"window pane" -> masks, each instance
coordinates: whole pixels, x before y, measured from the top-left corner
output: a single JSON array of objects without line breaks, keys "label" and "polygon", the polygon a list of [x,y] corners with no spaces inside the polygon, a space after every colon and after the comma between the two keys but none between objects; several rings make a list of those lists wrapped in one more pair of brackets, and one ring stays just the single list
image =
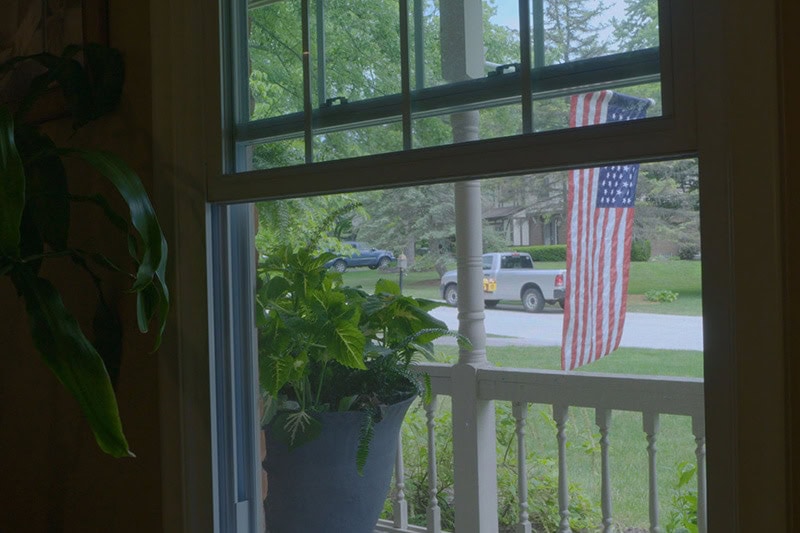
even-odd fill
[{"label": "window pane", "polygon": [[398,4],[396,0],[323,0],[311,2],[312,17],[312,56],[315,78],[312,90],[314,106],[319,108],[330,98],[345,98],[349,102],[400,93],[400,37]]},{"label": "window pane", "polygon": [[[596,113],[591,116],[590,120],[571,122],[570,118],[573,107],[581,105],[578,101],[573,103],[571,96],[561,96],[553,98],[537,99],[533,100],[533,127],[535,132],[562,129],[615,121],[609,114],[607,107],[604,114],[601,107],[596,107]],[[637,99],[649,100],[649,103],[641,102],[645,108],[639,113],[640,118],[662,116],[662,106],[660,90],[660,83],[645,84],[615,89],[614,92],[623,97],[630,97]],[[602,102],[609,106],[611,99],[606,98]],[[586,102],[588,110],[592,102]],[[634,105],[637,100],[630,100]],[[621,103],[617,108],[626,104]]]},{"label": "window pane", "polygon": [[[393,135],[385,138],[389,144],[378,147],[379,137],[371,136],[368,146],[341,147],[325,152],[329,131],[356,131],[382,123],[400,125],[404,112],[410,113],[412,148],[426,147],[622,120],[661,116],[657,0],[613,0],[606,3],[572,0],[531,0],[531,10],[520,25],[517,0],[408,0],[408,54],[402,54],[399,4],[393,0],[309,0],[308,26],[310,53],[307,94],[311,104],[311,136],[317,136],[312,148],[324,150],[312,160],[317,161],[402,150]],[[308,124],[303,115],[304,88],[300,2],[296,0],[251,1],[248,51],[250,60],[249,117],[265,121],[240,129],[239,141],[245,144],[303,136]],[[604,94],[601,114],[577,113],[578,121],[569,121],[575,105],[570,96],[587,93]],[[643,99],[638,113],[606,112],[605,105],[626,96]],[[478,114],[477,124],[469,117],[468,134],[454,126],[453,113],[465,119],[470,111]],[[409,66],[409,95],[402,95],[401,71],[405,55]],[[530,48],[530,65],[520,48]],[[530,34],[519,34],[529,24]]]},{"label": "window pane", "polygon": [[[543,26],[545,65],[561,64],[621,52],[635,51],[659,46],[658,21],[658,9],[657,0],[610,0],[602,2],[579,0],[544,0],[543,5],[544,17]],[[534,33],[534,42],[538,36]]]},{"label": "window pane", "polygon": [[[440,184],[264,202],[258,204],[259,228],[256,240],[260,257],[267,258],[279,244],[332,251],[339,262],[329,261],[333,276],[341,274],[343,284],[372,293],[380,279],[397,283],[405,294],[441,302],[431,313],[452,329],[458,329],[458,309],[443,303],[442,285],[455,267],[456,235],[454,185]],[[673,376],[669,383],[682,384],[703,376],[701,277],[697,160],[684,160],[641,164],[638,169],[633,216],[625,324],[620,347],[605,357],[577,368],[576,373],[636,375],[635,387],[644,387],[637,376]],[[501,268],[525,270],[524,276],[548,276],[568,269],[566,260],[570,207],[570,170],[480,180],[484,252],[517,251],[500,263]],[[517,369],[560,370],[561,345],[570,302],[564,310],[557,297],[550,297],[540,312],[524,313],[519,291],[505,295],[499,273],[490,296],[485,295],[486,356],[493,365]],[[595,410],[576,405],[603,405],[609,389],[599,387],[583,389],[578,398],[565,391],[558,399],[569,405],[567,457],[571,490],[582,497],[571,518],[593,529],[599,524],[600,448]],[[647,444],[640,412],[614,411],[611,482],[614,487],[615,521],[621,531],[648,528]],[[663,494],[673,490],[678,477],[689,479],[697,445],[690,416],[662,415],[658,440],[668,452],[658,456],[658,490]],[[540,498],[555,496],[558,455],[552,405],[530,405],[525,436],[529,449],[528,464],[537,479],[548,479],[549,489],[533,488],[531,493]],[[403,431],[408,502],[423,501],[423,507],[409,513],[410,523],[425,526],[427,420],[424,409],[417,404],[409,411]],[[517,455],[499,453],[513,445],[515,424],[509,403],[497,400],[498,508],[513,510],[516,476],[501,473],[516,471],[510,462]],[[446,483],[453,469],[451,422],[451,398],[436,390],[442,418],[436,430],[440,480]],[[434,358],[440,363],[455,363],[460,350],[454,338],[443,337],[434,341]],[[693,502],[662,497],[660,514],[697,513]],[[452,529],[453,490],[442,501],[444,528]],[[307,353],[298,344],[280,356],[297,357],[298,364],[286,368],[305,368]],[[519,515],[512,511],[499,515],[500,526],[511,528]],[[560,387],[559,374],[540,373],[537,379],[552,380],[554,389]],[[396,259],[404,253],[409,269],[403,277]],[[275,357],[282,343],[271,338],[268,357]],[[540,516],[551,520],[559,514],[548,507]],[[263,372],[278,365],[266,358],[260,366]],[[493,263],[483,257],[484,274],[490,273]],[[614,172],[624,164],[604,167]],[[583,257],[590,247],[581,243]],[[572,194],[588,194],[588,187]],[[310,332],[293,322],[305,335]],[[592,305],[603,306],[598,298]]]},{"label": "window pane", "polygon": [[252,170],[276,168],[302,164],[304,163],[304,144],[302,139],[291,139],[293,140],[277,141],[250,146],[244,148],[246,170]]},{"label": "window pane", "polygon": [[248,16],[249,93],[250,97],[249,116],[251,120],[278,117],[303,110],[303,85],[301,8],[299,0],[282,0],[274,2],[251,2]]},{"label": "window pane", "polygon": [[314,137],[314,162],[351,158],[402,150],[402,131],[399,123],[390,124],[332,132],[318,135]]}]

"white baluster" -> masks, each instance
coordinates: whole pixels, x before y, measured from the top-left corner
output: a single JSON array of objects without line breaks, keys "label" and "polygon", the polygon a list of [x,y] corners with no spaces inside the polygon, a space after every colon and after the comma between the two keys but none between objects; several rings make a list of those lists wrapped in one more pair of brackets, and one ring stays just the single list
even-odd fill
[{"label": "white baluster", "polygon": [[398,438],[398,442],[395,469],[395,496],[393,500],[393,518],[394,527],[405,530],[408,526],[408,510],[407,503],[404,492],[404,469],[402,439],[402,431]]},{"label": "white baluster", "polygon": [[528,404],[525,402],[513,402],[512,412],[516,422],[517,450],[517,472],[519,508],[519,521],[516,527],[516,533],[531,533],[531,524],[529,520],[528,507],[527,466],[526,462],[527,456],[525,438],[525,430]]},{"label": "white baluster", "polygon": [[612,508],[609,458],[608,454],[609,448],[609,440],[608,438],[611,421],[611,410],[597,408],[596,411],[596,424],[600,430],[601,464],[601,501],[603,533],[610,533],[613,531],[612,526]]},{"label": "white baluster", "polygon": [[558,492],[560,521],[558,533],[570,533],[571,529],[569,523],[569,491],[567,474],[566,451],[566,437],[565,428],[568,417],[568,405],[553,405],[553,417],[557,426],[558,458],[558,469],[559,473],[558,484]]},{"label": "white baluster", "polygon": [[656,443],[660,425],[659,413],[643,413],[643,429],[647,436],[647,444],[649,472],[649,506],[650,528],[651,533],[661,533],[662,531],[659,525],[659,502],[657,486],[657,474],[656,467],[657,447]]},{"label": "white baluster", "polygon": [[699,533],[706,533],[707,529],[707,521],[706,506],[707,502],[706,485],[706,461],[705,438],[705,421],[702,415],[692,417],[692,432],[695,437],[696,447],[695,453],[697,462],[697,472],[696,470],[698,491],[697,498],[697,524]]},{"label": "white baluster", "polygon": [[437,406],[437,396],[433,395],[430,403],[425,405],[427,424],[428,450],[428,471],[429,493],[429,502],[427,510],[427,533],[441,533],[441,512],[438,504],[437,489],[437,470],[435,440],[435,413]]}]

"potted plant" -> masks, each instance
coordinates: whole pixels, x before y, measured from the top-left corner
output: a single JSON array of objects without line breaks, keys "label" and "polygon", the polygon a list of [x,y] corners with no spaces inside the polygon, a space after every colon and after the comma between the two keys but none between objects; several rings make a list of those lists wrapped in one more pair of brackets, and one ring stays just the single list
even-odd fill
[{"label": "potted plant", "polygon": [[316,531],[358,533],[371,532],[378,518],[389,487],[402,417],[415,397],[426,392],[425,377],[414,372],[411,362],[418,356],[433,358],[433,340],[444,335],[459,336],[427,312],[440,304],[402,295],[398,285],[390,280],[378,280],[373,294],[343,285],[342,274],[324,267],[334,254],[316,254],[311,246],[295,250],[286,245],[270,251],[260,267],[257,287],[260,379],[266,400],[265,429],[267,449],[265,464],[269,486],[265,504],[267,527],[273,533],[292,531]]},{"label": "potted plant", "polygon": [[[50,97],[60,89],[74,130],[113,111],[119,103],[124,76],[123,61],[118,51],[102,45],[68,46],[61,56],[45,53],[11,59],[0,65],[0,78],[22,63],[38,63],[39,72],[22,98],[0,107],[0,274],[9,280],[25,303],[33,343],[49,368],[78,402],[101,450],[116,457],[132,455],[122,429],[111,377],[119,368],[122,327],[104,292],[100,271],[108,269],[128,275],[131,281],[130,291],[137,295],[138,328],[145,333],[155,318],[157,347],[163,332],[169,301],[165,277],[167,246],[151,204],[139,178],[120,158],[111,153],[57,145],[31,117],[43,95]],[[55,285],[43,276],[42,263],[55,258],[69,258],[79,275],[88,275],[96,288],[98,301],[90,340],[62,300]],[[119,239],[129,247],[132,265],[117,265],[99,251],[81,249],[70,244],[70,213],[77,207],[95,209],[101,218],[119,231]],[[108,199],[100,195],[82,197],[70,192],[70,183],[83,175],[69,176],[63,162],[65,158],[82,159],[111,182],[128,207],[129,215],[118,214]]]}]

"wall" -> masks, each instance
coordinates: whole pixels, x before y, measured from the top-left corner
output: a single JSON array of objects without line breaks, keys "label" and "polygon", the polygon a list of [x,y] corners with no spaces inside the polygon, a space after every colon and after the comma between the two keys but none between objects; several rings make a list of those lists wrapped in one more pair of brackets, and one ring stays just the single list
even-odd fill
[{"label": "wall", "polygon": [[800,151],[800,103],[796,97],[800,92],[800,73],[798,69],[797,55],[800,51],[800,33],[796,30],[800,20],[800,4],[795,0],[781,0],[779,4],[780,28],[778,48],[782,80],[782,91],[781,98],[783,122],[782,127],[782,187],[783,267],[785,290],[783,310],[785,314],[785,351],[787,370],[787,397],[789,436],[788,450],[790,470],[789,496],[790,508],[789,524],[792,531],[800,531],[800,365],[797,360],[800,349],[800,313],[797,306],[800,301],[800,284],[796,275],[800,270],[800,249],[797,245],[797,237],[800,233]]},{"label": "wall", "polygon": [[[124,295],[126,282],[118,277],[108,280],[126,327],[118,396],[126,435],[137,459],[113,459],[100,452],[72,400],[45,367],[30,345],[24,308],[6,279],[0,279],[0,337],[2,344],[0,359],[0,531],[136,531],[161,531],[161,481],[158,376],[158,355],[150,353],[153,339],[136,334],[134,300]],[[110,1],[110,43],[124,53],[127,75],[121,110],[77,135],[70,142],[113,150],[122,156],[139,172],[147,187],[152,187],[151,121],[151,69],[148,2]],[[74,279],[71,264],[51,264],[46,273],[60,287],[66,303],[86,325],[94,304],[93,289],[81,275]],[[122,261],[126,256],[125,244],[112,241],[117,235],[97,220],[96,212],[75,217],[72,232],[74,245],[111,244],[110,254]],[[76,166],[75,187],[85,192],[101,192],[114,196],[113,190]],[[55,136],[66,140],[70,133],[69,124],[55,121],[47,126]],[[0,19],[5,9],[0,3]]]}]

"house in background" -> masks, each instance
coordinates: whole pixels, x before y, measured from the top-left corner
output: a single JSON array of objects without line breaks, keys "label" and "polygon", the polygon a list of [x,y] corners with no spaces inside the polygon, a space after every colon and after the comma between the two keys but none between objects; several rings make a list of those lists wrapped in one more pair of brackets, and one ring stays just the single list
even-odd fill
[{"label": "house in background", "polygon": [[[98,451],[74,404],[38,358],[29,341],[22,303],[8,284],[0,283],[0,340],[0,531],[48,532],[201,532],[214,530],[213,461],[206,437],[214,431],[208,415],[212,395],[209,383],[188,378],[208,372],[208,332],[178,329],[179,320],[188,315],[207,317],[203,254],[189,260],[179,254],[189,240],[205,240],[205,226],[186,214],[185,201],[204,202],[206,191],[188,184],[186,175],[207,175],[206,146],[191,134],[206,127],[197,97],[206,90],[201,73],[216,67],[214,31],[204,26],[203,12],[218,10],[217,3],[182,0],[132,2],[110,0],[110,43],[122,51],[128,68],[123,104],[119,112],[74,140],[113,150],[132,163],[154,194],[175,255],[171,265],[173,303],[171,327],[159,352],[150,354],[151,340],[136,335],[134,304],[125,298],[125,281],[112,281],[114,299],[126,326],[118,395],[127,436],[138,458],[118,461]],[[730,348],[730,360],[707,370],[722,377],[732,390],[733,403],[709,404],[708,409],[728,413],[734,419],[736,455],[718,471],[708,471],[712,484],[718,475],[732,480],[729,493],[736,495],[736,508],[730,507],[729,494],[709,493],[712,530],[727,533],[732,529],[713,529],[714,519],[738,524],[739,531],[797,531],[800,525],[800,375],[795,357],[800,349],[800,291],[797,280],[800,256],[794,241],[800,229],[799,176],[800,163],[800,84],[797,69],[800,17],[797,0],[775,0],[758,4],[741,0],[694,2],[691,9],[715,8],[721,28],[702,28],[726,35],[719,61],[730,90],[715,96],[714,105],[741,106],[755,85],[768,84],[773,103],[756,116],[730,115],[732,124],[718,140],[734,155],[776,162],[744,180],[732,165],[731,195],[740,203],[730,213],[736,225],[729,238],[739,248],[734,262],[716,268],[730,277],[737,328],[730,338],[720,338],[710,324],[706,340]],[[64,295],[83,321],[90,321],[95,301],[86,301],[87,285],[73,281],[54,268],[50,273],[65,288]],[[88,213],[75,220],[76,239],[110,239],[110,231],[94,223],[95,214]],[[778,285],[780,295],[748,292],[739,284],[755,272],[767,272],[767,280]],[[87,177],[82,193],[112,192],[103,182]],[[754,180],[777,193],[775,199],[753,194],[748,184]],[[69,123],[53,122],[49,129],[66,140],[70,136]],[[743,127],[762,116],[769,117],[766,129]],[[713,73],[701,73],[700,87],[714,85]],[[749,231],[754,213],[766,221]],[[707,298],[732,298],[723,289]],[[665,3],[684,9],[686,2],[676,0]],[[0,4],[0,19],[5,19],[8,4]],[[127,250],[115,250],[111,255],[122,260]],[[721,261],[705,254],[704,261]]]}]

